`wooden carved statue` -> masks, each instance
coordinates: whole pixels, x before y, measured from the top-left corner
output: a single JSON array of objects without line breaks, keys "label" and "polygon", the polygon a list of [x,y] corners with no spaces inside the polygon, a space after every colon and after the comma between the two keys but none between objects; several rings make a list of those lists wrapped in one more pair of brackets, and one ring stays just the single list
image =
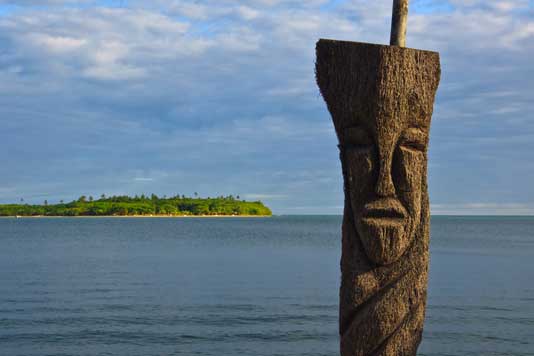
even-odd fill
[{"label": "wooden carved statue", "polygon": [[344,182],[345,204],[342,231],[342,245],[339,331],[341,356],[386,355],[390,356],[415,355],[421,339],[425,312],[428,264],[429,232],[429,202],[427,184],[427,151],[433,104],[440,77],[439,53],[391,46],[329,40],[319,40],[317,44],[316,76],[319,87],[333,120],[338,139]]}]

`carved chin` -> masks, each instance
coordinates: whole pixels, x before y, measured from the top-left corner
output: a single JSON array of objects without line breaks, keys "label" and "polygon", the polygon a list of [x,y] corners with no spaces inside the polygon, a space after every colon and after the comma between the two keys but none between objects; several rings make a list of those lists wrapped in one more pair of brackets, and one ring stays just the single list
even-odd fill
[{"label": "carved chin", "polygon": [[408,246],[411,234],[408,228],[410,225],[409,218],[403,219],[377,218],[365,218],[361,219],[357,219],[357,229],[365,251],[370,260],[379,265],[385,265],[393,263],[401,257]]}]

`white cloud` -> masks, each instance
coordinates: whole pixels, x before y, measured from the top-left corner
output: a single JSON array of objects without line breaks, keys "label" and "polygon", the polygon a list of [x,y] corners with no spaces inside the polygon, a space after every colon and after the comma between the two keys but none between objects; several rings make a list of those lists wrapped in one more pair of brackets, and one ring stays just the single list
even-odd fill
[{"label": "white cloud", "polygon": [[241,27],[237,28],[231,29],[229,32],[222,33],[217,36],[215,41],[216,45],[215,46],[223,50],[235,52],[247,52],[256,51],[260,49],[262,37],[259,33],[254,31],[250,28],[246,27]]},{"label": "white cloud", "polygon": [[278,194],[270,194],[252,193],[243,194],[243,198],[250,200],[262,200],[266,199],[271,200],[275,200],[286,199],[287,197],[286,195]]},{"label": "white cloud", "polygon": [[471,9],[483,8],[485,7],[494,10],[507,12],[509,11],[525,9],[529,7],[529,0],[494,0],[490,1],[484,0],[448,0],[454,7],[463,11]]},{"label": "white cloud", "polygon": [[191,2],[179,1],[174,1],[171,6],[171,10],[181,14],[192,19],[197,19],[204,20],[208,18],[209,12],[209,7],[201,4]]},{"label": "white cloud", "polygon": [[153,178],[145,177],[136,177],[135,179],[134,177],[134,181],[141,182],[151,182],[155,180]]},{"label": "white cloud", "polygon": [[[0,153],[0,158],[9,169],[0,179],[1,186],[14,186],[21,177],[33,177],[35,171],[43,172],[38,179],[53,182],[57,175],[48,172],[58,171],[72,183],[72,191],[94,184],[79,177],[99,175],[97,191],[136,189],[144,180],[133,180],[158,177],[153,186],[172,190],[179,183],[195,190],[225,189],[224,193],[255,192],[250,194],[289,197],[273,201],[276,207],[312,212],[340,205],[342,190],[336,141],[331,121],[314,82],[314,46],[318,37],[381,43],[388,42],[391,0],[368,1],[354,0],[331,4],[322,0],[181,1],[158,0],[150,1],[130,0],[124,8],[108,8],[103,4],[76,8],[73,1],[44,1],[48,8],[30,6],[36,2],[16,1],[25,8],[0,16],[0,117],[4,118],[1,136],[6,147],[17,147],[16,153]],[[534,191],[527,187],[534,177],[529,153],[533,151],[534,125],[530,119],[534,108],[531,59],[534,55],[534,22],[523,1],[452,1],[453,8],[438,12],[412,12],[409,17],[408,46],[440,51],[442,62],[442,77],[433,124],[431,148],[431,193],[436,202],[456,198],[477,201],[482,192],[488,201],[534,201]],[[491,206],[464,206],[464,209],[499,209]],[[43,162],[35,160],[35,146],[42,152]],[[186,169],[191,175],[178,175],[178,167]],[[26,189],[37,182],[24,178]],[[151,174],[156,171],[169,174],[163,178]],[[508,210],[527,208],[507,206]],[[496,164],[503,170],[494,173]],[[146,171],[136,171],[141,164]],[[52,183],[45,189],[56,189]]]},{"label": "white cloud", "polygon": [[257,18],[260,14],[260,12],[248,6],[241,5],[236,8],[238,14],[245,20],[252,20]]},{"label": "white cloud", "polygon": [[75,4],[76,5],[82,5],[89,4],[94,2],[94,0],[0,0],[0,4],[4,4],[22,6],[54,6],[59,5],[57,6],[71,5]]},{"label": "white cloud", "polygon": [[[149,74],[153,63],[165,59],[169,60],[201,54],[213,44],[212,40],[200,38],[186,38],[189,25],[158,13],[137,9],[94,8],[96,9],[66,9],[53,12],[44,12],[22,13],[17,16],[0,19],[0,28],[6,32],[13,44],[11,51],[19,54],[21,60],[30,59],[51,75],[72,75],[76,71],[88,78],[122,80],[143,78]],[[43,50],[59,57],[43,56]],[[71,68],[70,72],[65,68]]]},{"label": "white cloud", "polygon": [[139,79],[147,76],[147,74],[145,70],[141,68],[138,68],[126,65],[116,64],[109,64],[105,65],[90,66],[86,68],[82,71],[82,75],[87,78],[103,80],[128,80]]},{"label": "white cloud", "polygon": [[527,204],[527,203],[494,203],[474,203],[452,204],[431,204],[431,213],[434,215],[534,215],[534,203]]},{"label": "white cloud", "polygon": [[37,46],[42,46],[47,50],[51,52],[62,53],[67,53],[72,51],[77,50],[87,44],[86,40],[82,38],[76,38],[61,36],[54,36],[46,34],[32,33],[28,35],[28,40],[33,43]]}]

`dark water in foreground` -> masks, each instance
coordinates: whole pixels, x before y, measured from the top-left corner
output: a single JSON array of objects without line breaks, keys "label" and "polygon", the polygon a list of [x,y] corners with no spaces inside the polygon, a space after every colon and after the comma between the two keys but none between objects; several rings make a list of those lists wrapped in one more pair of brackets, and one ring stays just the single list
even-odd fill
[{"label": "dark water in foreground", "polygon": [[[0,219],[0,355],[230,355],[338,355],[337,316],[341,217],[275,217],[264,219],[114,219]],[[431,263],[427,317],[420,355],[534,355],[534,217],[434,217],[432,221]]]}]

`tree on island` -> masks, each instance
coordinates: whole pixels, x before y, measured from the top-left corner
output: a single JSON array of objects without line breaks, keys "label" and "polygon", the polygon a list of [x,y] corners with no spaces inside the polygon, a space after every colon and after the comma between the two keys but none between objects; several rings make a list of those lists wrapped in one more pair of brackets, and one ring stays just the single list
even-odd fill
[{"label": "tree on island", "polygon": [[266,216],[271,215],[271,210],[259,201],[249,202],[240,200],[238,196],[231,195],[214,198],[200,198],[197,193],[194,198],[179,195],[169,198],[160,198],[154,194],[150,194],[150,199],[145,195],[131,197],[127,196],[116,196],[102,197],[98,200],[82,195],[78,199],[66,204],[61,199],[59,204],[49,204],[46,199],[43,205],[34,205],[10,204],[0,205],[0,216],[13,216],[17,215],[24,216],[94,216],[155,215],[177,216],[192,215],[259,215]]}]

